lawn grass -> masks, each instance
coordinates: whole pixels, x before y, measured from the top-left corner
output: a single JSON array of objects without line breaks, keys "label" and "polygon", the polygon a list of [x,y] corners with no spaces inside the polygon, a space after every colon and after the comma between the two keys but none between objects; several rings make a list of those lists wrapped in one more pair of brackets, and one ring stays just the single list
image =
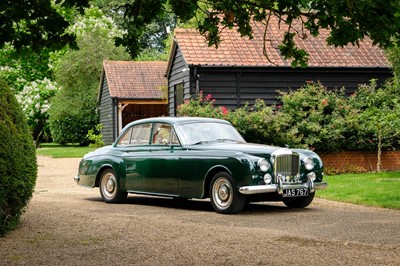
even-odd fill
[{"label": "lawn grass", "polygon": [[347,174],[327,176],[323,179],[328,182],[328,188],[317,192],[318,197],[338,201],[368,206],[374,206],[395,209],[400,209],[400,172],[384,172],[380,173]]},{"label": "lawn grass", "polygon": [[78,158],[82,157],[87,153],[95,150],[97,148],[95,147],[81,147],[77,145],[69,144],[71,145],[63,145],[63,146],[56,144],[51,144],[53,143],[47,144],[41,144],[40,148],[36,150],[36,154],[38,155],[49,156],[55,158]]}]

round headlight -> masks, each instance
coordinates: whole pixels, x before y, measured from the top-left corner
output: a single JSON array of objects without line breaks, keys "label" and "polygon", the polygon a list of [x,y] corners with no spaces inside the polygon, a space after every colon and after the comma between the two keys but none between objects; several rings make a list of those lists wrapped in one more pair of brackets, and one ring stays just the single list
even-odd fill
[{"label": "round headlight", "polygon": [[270,163],[265,159],[260,159],[258,162],[258,166],[262,172],[266,172],[268,171],[270,167]]},{"label": "round headlight", "polygon": [[266,184],[270,184],[272,181],[272,176],[271,175],[267,173],[267,174],[264,175],[264,181]]},{"label": "round headlight", "polygon": [[311,158],[307,158],[304,160],[305,168],[309,171],[313,169],[315,165],[313,159]]}]

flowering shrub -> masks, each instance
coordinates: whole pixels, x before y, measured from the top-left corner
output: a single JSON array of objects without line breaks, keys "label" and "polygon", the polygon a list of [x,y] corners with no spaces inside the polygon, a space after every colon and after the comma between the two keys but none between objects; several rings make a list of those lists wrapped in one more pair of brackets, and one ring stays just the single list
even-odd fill
[{"label": "flowering shrub", "polygon": [[[233,124],[246,140],[250,142],[274,144],[279,145],[297,143],[301,140],[295,138],[294,130],[282,131],[283,125],[287,128],[287,119],[282,114],[274,112],[274,108],[266,106],[266,104],[261,100],[257,100],[254,106],[245,105],[245,106],[234,111],[230,111],[226,106],[214,106],[215,101],[210,94],[204,96],[202,91],[196,97],[186,101],[181,105],[177,107],[178,115],[183,116],[195,116],[217,118],[228,120]],[[282,119],[275,119],[278,117]]]},{"label": "flowering shrub", "polygon": [[204,96],[201,92],[198,97],[186,102],[178,108],[179,115],[213,117],[226,119],[234,125],[247,141],[251,142],[260,143],[311,149],[321,152],[345,150],[378,150],[378,156],[382,148],[391,149],[400,149],[400,94],[399,85],[397,81],[388,82],[381,88],[376,88],[376,82],[372,81],[370,84],[360,86],[356,93],[349,97],[345,97],[344,90],[337,91],[329,90],[317,82],[309,82],[299,90],[279,93],[282,105],[268,106],[261,100],[257,100],[253,106],[246,105],[232,112],[223,107],[214,106],[215,101],[211,95]]},{"label": "flowering shrub", "polygon": [[328,151],[339,150],[344,146],[346,141],[345,134],[347,127],[347,117],[350,107],[348,106],[344,97],[344,91],[334,91],[326,89],[320,82],[309,82],[299,90],[281,93],[280,99],[282,102],[282,107],[279,111],[285,114],[286,119],[288,119],[286,130],[293,130],[295,138],[301,141],[295,145],[304,148],[314,149],[320,151]]},{"label": "flowering shrub", "polygon": [[43,49],[38,53],[33,53],[28,50],[18,53],[13,46],[9,44],[5,44],[3,48],[0,51],[0,77],[6,81],[14,92],[15,93],[21,92],[24,86],[35,80],[41,80],[47,77],[51,76],[51,68],[48,64],[49,53],[48,49]]},{"label": "flowering shrub", "polygon": [[42,131],[46,125],[47,121],[49,117],[48,110],[50,106],[50,98],[56,94],[58,90],[57,83],[45,78],[46,79],[30,82],[24,86],[23,90],[15,96],[20,104],[25,115],[27,119],[29,125],[33,133],[33,136],[36,141]]},{"label": "flowering shrub", "polygon": [[219,118],[223,118],[230,112],[227,108],[223,106],[219,107],[218,108],[214,106],[215,99],[213,99],[211,94],[204,96],[202,90],[198,95],[190,100],[185,100],[185,103],[177,107],[178,115],[183,116],[195,116],[204,117]]},{"label": "flowering shrub", "polygon": [[79,15],[76,20],[76,22],[67,29],[68,34],[69,33],[75,34],[78,38],[86,35],[90,32],[96,32],[103,35],[108,37],[109,39],[113,39],[116,37],[121,37],[126,32],[120,29],[119,29],[114,20],[110,17],[105,16],[103,12],[97,7],[85,8],[84,15]]},{"label": "flowering shrub", "polygon": [[266,106],[265,102],[261,100],[257,100],[253,106],[246,105],[230,113],[230,114],[227,118],[238,130],[247,141],[257,143],[261,143],[275,145],[279,146],[290,145],[292,146],[299,143],[301,139],[296,138],[296,131],[291,129],[287,130],[289,121],[287,116],[280,112],[278,112],[275,106],[272,107]]}]

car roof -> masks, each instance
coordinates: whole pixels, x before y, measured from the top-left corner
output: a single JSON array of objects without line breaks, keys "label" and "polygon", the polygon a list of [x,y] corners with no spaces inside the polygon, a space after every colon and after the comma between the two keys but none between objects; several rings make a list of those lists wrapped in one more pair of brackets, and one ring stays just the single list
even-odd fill
[{"label": "car roof", "polygon": [[129,125],[145,123],[165,123],[174,124],[176,125],[188,123],[205,122],[216,122],[220,123],[231,124],[227,121],[222,119],[209,118],[201,117],[189,117],[183,116],[181,117],[158,117],[142,119],[131,122]]}]

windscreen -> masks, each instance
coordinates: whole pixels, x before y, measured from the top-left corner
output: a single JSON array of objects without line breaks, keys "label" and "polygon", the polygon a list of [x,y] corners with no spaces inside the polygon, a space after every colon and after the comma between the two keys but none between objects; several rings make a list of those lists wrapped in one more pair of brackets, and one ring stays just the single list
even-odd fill
[{"label": "windscreen", "polygon": [[228,140],[238,142],[246,142],[243,138],[237,131],[234,127],[228,124],[213,122],[198,122],[194,123],[183,124],[179,126],[180,130],[183,134],[187,145],[193,145],[198,143],[202,143],[223,140]]}]

